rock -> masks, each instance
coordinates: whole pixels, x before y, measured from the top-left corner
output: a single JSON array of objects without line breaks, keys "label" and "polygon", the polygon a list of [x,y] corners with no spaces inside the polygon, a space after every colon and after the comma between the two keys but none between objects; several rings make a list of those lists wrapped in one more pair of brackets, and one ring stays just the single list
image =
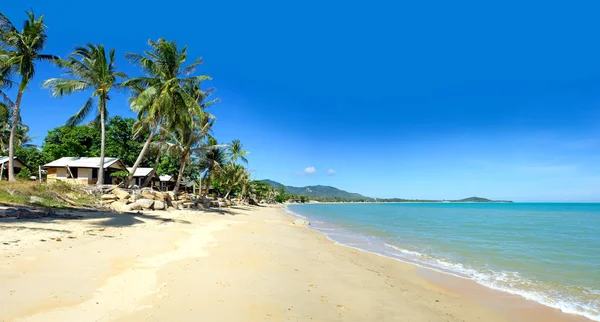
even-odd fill
[{"label": "rock", "polygon": [[151,209],[154,203],[154,200],[150,199],[138,199],[134,204],[140,205],[142,209]]},{"label": "rock", "polygon": [[101,204],[104,205],[109,205],[115,202],[117,200],[101,200]]},{"label": "rock", "polygon": [[179,206],[184,202],[178,201],[172,201],[172,203],[171,203],[173,208],[178,209],[179,209]]},{"label": "rock", "polygon": [[147,199],[154,200],[155,198],[154,194],[151,192],[146,190],[142,190],[141,195],[143,198]]},{"label": "rock", "polygon": [[136,202],[135,203],[127,204],[125,207],[125,211],[129,212],[130,211],[138,210],[142,210],[142,205],[141,205]]},{"label": "rock", "polygon": [[306,220],[298,218],[299,219],[295,219],[293,223],[294,225],[303,226],[309,226],[310,224],[310,222]]},{"label": "rock", "polygon": [[159,200],[155,200],[154,203],[154,209],[157,210],[164,210],[166,206],[165,202]]},{"label": "rock", "polygon": [[128,198],[129,198],[129,193],[126,191],[122,189],[117,187],[118,188],[113,189],[112,194],[116,195],[120,200],[124,200]]},{"label": "rock", "polygon": [[39,204],[43,203],[44,199],[36,196],[30,196],[29,203],[38,204]]},{"label": "rock", "polygon": [[249,204],[252,205],[258,205],[258,204],[255,199],[251,198],[249,198],[248,201]]},{"label": "rock", "polygon": [[141,198],[141,196],[136,194],[132,194],[132,196],[131,194],[128,200],[133,203],[134,202],[135,202]]},{"label": "rock", "polygon": [[183,205],[183,208],[188,209],[192,208],[194,205],[194,203],[192,202],[185,202],[181,205]]},{"label": "rock", "polygon": [[167,194],[167,195],[170,200],[176,200],[175,197],[175,196],[174,192],[170,191],[169,191],[165,193]]},{"label": "rock", "polygon": [[225,207],[227,206],[226,202],[220,201],[217,202],[218,207]]},{"label": "rock", "polygon": [[116,201],[110,204],[110,208],[114,211],[119,212],[124,212],[129,211],[129,210],[125,201]]},{"label": "rock", "polygon": [[113,201],[119,198],[116,195],[112,194],[105,194],[101,196],[101,200],[113,200]]},{"label": "rock", "polygon": [[164,193],[160,192],[154,192],[155,200],[159,200],[164,202],[167,201],[168,197],[168,195]]},{"label": "rock", "polygon": [[171,206],[169,207],[165,210],[170,211],[174,211],[177,209]]}]

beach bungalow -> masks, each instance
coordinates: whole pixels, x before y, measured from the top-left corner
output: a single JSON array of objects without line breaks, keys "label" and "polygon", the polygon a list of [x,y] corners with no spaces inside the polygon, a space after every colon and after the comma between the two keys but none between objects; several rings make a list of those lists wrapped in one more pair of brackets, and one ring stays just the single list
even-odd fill
[{"label": "beach bungalow", "polygon": [[[138,167],[133,175],[133,184],[139,186],[137,187],[141,187],[144,182],[152,172],[153,168],[139,167]],[[149,186],[152,187],[159,185],[160,179],[156,172],[155,171],[150,182]],[[130,172],[130,174],[133,169],[132,167],[128,167],[126,170]]]},{"label": "beach bungalow", "polygon": [[176,183],[174,178],[170,175],[162,175],[160,176],[159,177],[159,189],[162,191],[169,191],[173,189]]},{"label": "beach bungalow", "polygon": [[[8,178],[8,174],[9,158],[8,156],[4,156],[0,157],[0,180],[6,179]],[[26,165],[16,157],[14,157],[14,171],[15,175],[19,173],[22,169],[26,167]]]},{"label": "beach bungalow", "polygon": [[[62,181],[78,184],[95,184],[98,180],[98,171],[100,167],[100,157],[64,157],[51,162],[42,167],[47,170],[47,182]],[[117,183],[117,178],[111,177],[111,173],[119,171],[128,171],[125,165],[119,158],[106,157],[104,161],[104,183],[108,184]]]}]

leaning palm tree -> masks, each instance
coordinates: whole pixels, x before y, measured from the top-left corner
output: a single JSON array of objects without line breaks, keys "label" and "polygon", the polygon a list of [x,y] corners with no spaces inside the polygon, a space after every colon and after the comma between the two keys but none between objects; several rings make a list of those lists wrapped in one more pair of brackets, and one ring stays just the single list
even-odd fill
[{"label": "leaning palm tree", "polygon": [[52,78],[45,81],[42,86],[51,89],[52,96],[56,97],[60,97],[74,93],[92,89],[91,95],[78,112],[69,118],[66,122],[68,126],[74,126],[80,124],[89,115],[96,104],[97,108],[96,122],[100,124],[101,130],[101,145],[100,164],[97,184],[102,185],[104,180],[105,139],[106,135],[105,124],[108,114],[107,103],[111,89],[119,87],[118,81],[127,77],[127,75],[115,69],[115,51],[113,48],[107,57],[104,45],[96,45],[88,44],[84,47],[80,47],[76,48],[69,58],[57,64],[66,69],[65,75],[71,78]]},{"label": "leaning palm tree", "polygon": [[[194,116],[200,116],[203,112],[202,107],[196,98],[193,97],[183,89],[188,84],[198,83],[205,80],[210,80],[209,76],[190,76],[203,61],[200,57],[191,64],[184,68],[187,57],[187,46],[179,50],[175,42],[170,42],[161,38],[156,42],[149,39],[148,43],[151,49],[142,54],[134,53],[127,53],[126,58],[132,63],[140,67],[146,76],[133,78],[125,82],[124,85],[130,87],[134,95],[130,101],[131,108],[138,113],[138,119],[151,123],[149,135],[132,169],[132,174],[139,167],[159,127],[163,127],[171,130],[181,126],[192,126]],[[131,181],[132,175],[127,181]]]},{"label": "leaning palm tree", "polygon": [[173,191],[177,194],[181,183],[186,165],[190,162],[190,158],[195,154],[200,154],[216,147],[203,144],[205,138],[212,129],[215,119],[206,117],[204,113],[202,118],[197,117],[191,127],[185,126],[180,127],[171,132],[169,147],[169,152],[173,153],[174,152],[181,156],[181,163],[175,187]]},{"label": "leaning palm tree", "polygon": [[247,151],[243,150],[243,146],[240,140],[233,140],[231,144],[228,149],[228,156],[230,160],[231,164],[236,164],[239,158],[243,163],[248,164],[248,160],[247,160],[246,156],[248,153]]},{"label": "leaning palm tree", "polygon": [[0,41],[5,47],[1,59],[0,57],[1,64],[0,68],[8,68],[14,73],[19,75],[21,79],[18,88],[17,96],[14,104],[12,108],[11,127],[11,131],[9,141],[9,165],[8,174],[10,182],[16,180],[14,174],[14,154],[15,140],[20,118],[20,107],[23,94],[29,83],[35,74],[35,65],[36,61],[44,60],[53,61],[59,57],[40,53],[45,46],[47,37],[46,32],[46,27],[43,23],[43,14],[36,18],[33,12],[27,12],[28,19],[24,22],[23,27],[20,31],[16,29],[7,17],[0,13]]},{"label": "leaning palm tree", "polygon": [[201,155],[199,164],[202,169],[205,169],[204,174],[204,182],[206,182],[206,190],[203,196],[207,195],[213,179],[215,175],[219,173],[227,162],[227,158],[225,148],[223,148],[223,145],[219,145],[216,139],[212,136],[208,136],[203,144],[208,147]]}]

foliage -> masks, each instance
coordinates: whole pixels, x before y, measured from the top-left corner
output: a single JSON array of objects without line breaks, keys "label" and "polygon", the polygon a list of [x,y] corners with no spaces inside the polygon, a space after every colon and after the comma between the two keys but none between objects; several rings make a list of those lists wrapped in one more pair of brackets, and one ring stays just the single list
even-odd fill
[{"label": "foliage", "polygon": [[17,178],[24,179],[29,179],[32,175],[31,171],[26,167],[24,168],[22,168],[20,172],[17,174]]},{"label": "foliage", "polygon": [[265,182],[254,180],[256,181],[251,181],[249,184],[250,190],[253,194],[255,198],[258,201],[264,200],[269,201],[273,200],[275,196],[275,191],[272,186]]},{"label": "foliage", "polygon": [[35,174],[37,177],[38,173],[39,167],[46,163],[52,161],[46,159],[41,151],[37,148],[32,146],[28,147],[17,146],[15,150],[15,155],[26,165],[30,172]]},{"label": "foliage", "polygon": [[[118,157],[127,165],[133,165],[143,145],[143,140],[138,137],[136,139],[133,134],[133,125],[135,120],[131,118],[124,118],[120,116],[113,116],[107,123],[107,128],[106,155],[109,157]],[[149,164],[149,160],[144,160],[143,164]]]},{"label": "foliage", "polygon": [[126,178],[131,174],[127,171],[117,171],[112,173],[111,172],[110,176],[113,177],[121,179],[125,179]]},{"label": "foliage", "polygon": [[95,124],[89,124],[78,126],[62,126],[49,130],[43,145],[42,150],[45,160],[50,161],[58,159],[62,157],[97,157],[100,153],[100,132],[98,128]]},{"label": "foliage", "polygon": [[[26,12],[27,18],[24,22],[21,30],[18,30],[10,21],[7,17],[0,13],[0,45],[2,49],[0,56],[0,71],[3,75],[1,78],[4,85],[11,74],[19,75],[21,79],[18,88],[17,96],[13,104],[9,104],[12,110],[11,125],[11,131],[8,144],[9,148],[8,155],[10,156],[8,173],[10,182],[14,180],[14,171],[12,158],[14,154],[16,136],[20,121],[20,106],[23,94],[35,74],[35,62],[42,60],[56,61],[56,56],[39,53],[44,49],[46,42],[46,27],[43,22],[43,15],[36,18],[34,12]],[[10,83],[17,83],[11,80]]]}]

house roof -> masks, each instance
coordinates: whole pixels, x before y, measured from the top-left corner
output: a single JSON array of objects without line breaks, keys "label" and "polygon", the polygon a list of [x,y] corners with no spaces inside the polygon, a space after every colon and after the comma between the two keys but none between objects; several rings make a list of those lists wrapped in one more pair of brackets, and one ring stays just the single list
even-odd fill
[{"label": "house roof", "polygon": [[[45,168],[54,167],[68,167],[91,168],[100,168],[100,157],[64,157],[44,165]],[[105,157],[104,164],[104,169],[109,167],[126,169],[126,168],[122,161],[118,158],[109,157]]]},{"label": "house roof", "polygon": [[[139,167],[138,167],[135,172],[133,176],[136,177],[145,177],[149,175],[152,172],[153,168]],[[133,167],[128,167],[127,169],[131,174]]]},{"label": "house roof", "polygon": [[[9,157],[7,156],[4,156],[0,157],[0,164],[3,164],[8,162],[9,161]],[[25,166],[23,162],[18,159],[18,157],[14,157],[15,163],[16,164],[22,167],[24,167]]]},{"label": "house roof", "polygon": [[165,182],[174,181],[173,177],[170,175],[163,175],[159,176],[159,178],[161,182]]}]

